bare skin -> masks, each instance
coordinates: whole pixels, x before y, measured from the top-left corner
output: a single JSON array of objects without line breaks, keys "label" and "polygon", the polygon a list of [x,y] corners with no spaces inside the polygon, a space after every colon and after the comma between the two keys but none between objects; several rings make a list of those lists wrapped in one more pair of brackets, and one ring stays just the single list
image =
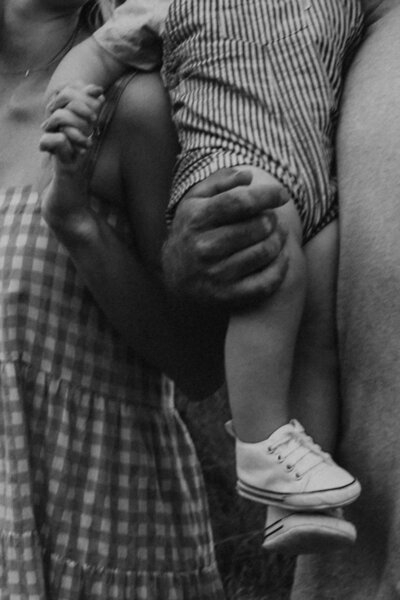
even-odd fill
[{"label": "bare skin", "polygon": [[[5,0],[0,7],[0,132],[2,139],[7,139],[7,144],[2,144],[0,150],[0,178],[2,186],[31,184],[36,179],[43,157],[40,153],[37,142],[39,125],[43,119],[43,96],[52,70],[36,70],[46,65],[57,52],[64,47],[75,31],[79,16],[78,7],[84,4],[83,0],[71,2],[71,10],[62,9],[61,3],[49,2],[46,11],[47,18],[43,20],[44,3],[24,0]],[[28,68],[33,68],[27,79],[23,75]],[[48,40],[46,46],[43,45],[43,39]]]}]

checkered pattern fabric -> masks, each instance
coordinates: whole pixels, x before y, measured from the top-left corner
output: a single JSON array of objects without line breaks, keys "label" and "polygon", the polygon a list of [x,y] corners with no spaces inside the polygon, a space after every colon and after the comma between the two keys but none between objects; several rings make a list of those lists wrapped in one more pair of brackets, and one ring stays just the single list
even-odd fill
[{"label": "checkered pattern fabric", "polygon": [[304,243],[337,216],[336,183],[334,169],[334,131],[342,83],[343,67],[360,37],[362,26],[361,8],[358,0],[201,0],[174,0],[169,11],[164,38],[164,75],[173,105],[174,119],[182,149],[174,184],[169,213],[171,219],[177,203],[190,188],[220,168],[250,165],[258,167],[271,174],[287,188],[298,210],[302,222]]},{"label": "checkered pattern fabric", "polygon": [[[111,326],[85,287],[68,256],[42,220],[38,196],[31,188],[0,191],[0,412],[0,600],[125,600],[217,600],[223,597],[215,563],[202,478],[193,445],[173,405],[173,384],[131,352]],[[97,207],[122,236],[126,234],[122,207]]]}]

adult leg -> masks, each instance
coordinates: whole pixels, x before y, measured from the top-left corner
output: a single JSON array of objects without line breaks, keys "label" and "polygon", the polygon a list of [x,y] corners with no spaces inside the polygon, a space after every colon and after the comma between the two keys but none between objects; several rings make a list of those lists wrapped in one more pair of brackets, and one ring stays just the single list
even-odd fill
[{"label": "adult leg", "polygon": [[399,200],[400,178],[400,112],[398,108],[400,93],[400,6],[391,9],[371,27],[350,71],[345,89],[338,146],[341,248],[340,252],[338,300],[339,346],[341,369],[341,390],[343,399],[341,437],[339,450],[340,462],[358,476],[363,486],[363,493],[358,502],[349,509],[349,515],[356,524],[359,536],[356,548],[328,556],[299,559],[293,595],[294,600],[391,600],[398,597],[400,590],[398,568],[400,557],[399,523],[400,517],[400,470],[398,466],[400,443],[398,428],[400,417],[400,372],[399,368],[400,294],[400,219]]}]

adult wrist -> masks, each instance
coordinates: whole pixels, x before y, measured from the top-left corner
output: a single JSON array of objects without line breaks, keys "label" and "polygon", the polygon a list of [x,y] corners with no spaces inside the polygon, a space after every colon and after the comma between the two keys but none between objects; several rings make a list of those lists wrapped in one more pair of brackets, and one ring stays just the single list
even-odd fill
[{"label": "adult wrist", "polygon": [[88,207],[82,207],[81,208],[68,211],[64,210],[61,211],[52,209],[43,211],[42,215],[49,227],[60,241],[65,245],[81,245],[89,242],[93,237],[97,230],[96,221],[92,212]]}]

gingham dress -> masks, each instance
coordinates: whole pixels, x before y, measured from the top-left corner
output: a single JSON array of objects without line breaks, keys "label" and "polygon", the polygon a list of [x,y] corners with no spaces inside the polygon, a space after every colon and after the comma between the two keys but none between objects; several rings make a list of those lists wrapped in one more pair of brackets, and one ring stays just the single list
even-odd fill
[{"label": "gingham dress", "polygon": [[[202,600],[223,598],[214,558],[203,483],[193,445],[174,407],[172,386],[161,374],[134,354],[114,331],[88,291],[67,254],[41,218],[39,195],[30,187],[0,190],[0,524],[0,600]],[[127,217],[123,206],[95,206],[128,242]]]}]

